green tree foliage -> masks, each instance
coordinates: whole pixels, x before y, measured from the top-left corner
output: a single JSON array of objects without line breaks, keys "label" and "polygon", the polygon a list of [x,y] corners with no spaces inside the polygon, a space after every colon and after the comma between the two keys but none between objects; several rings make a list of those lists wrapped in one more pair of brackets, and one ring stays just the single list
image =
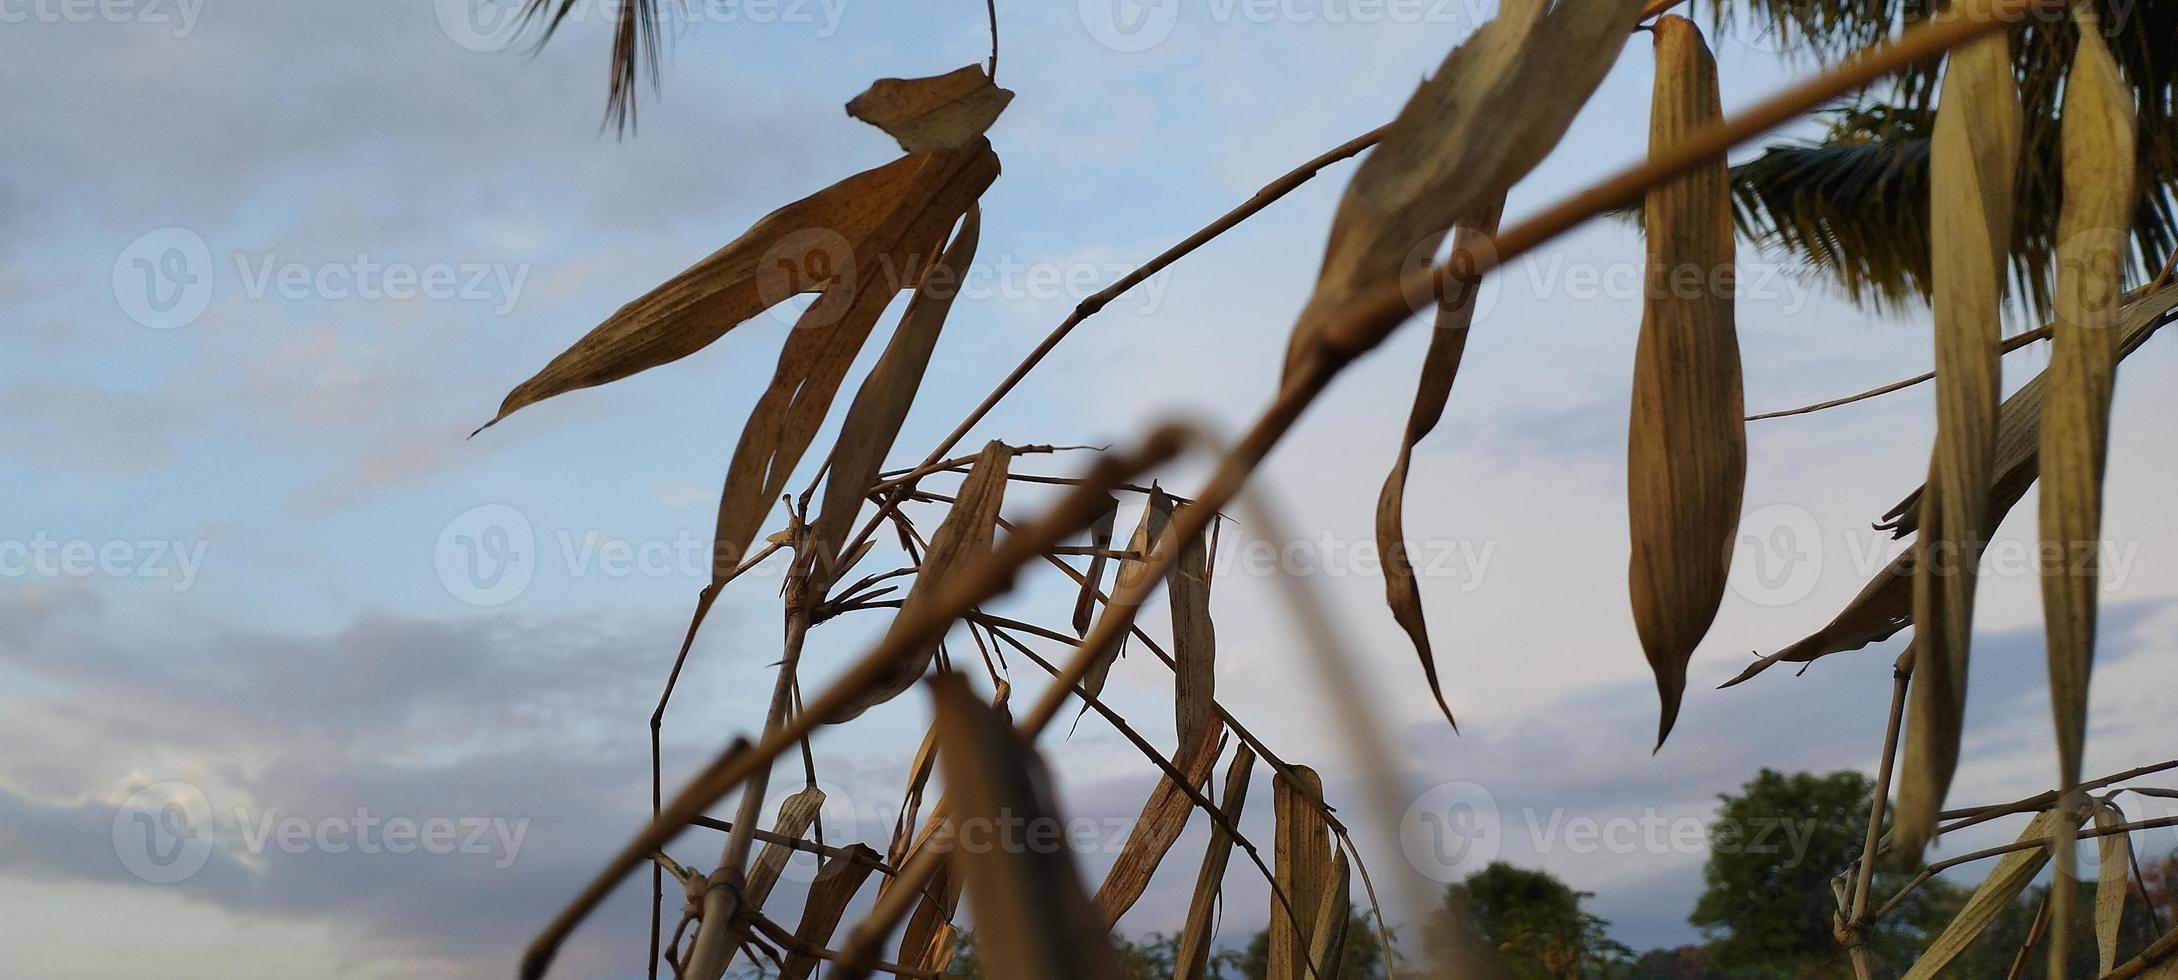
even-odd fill
[{"label": "green tree foliage", "polygon": [[1856,771],[1784,774],[1765,768],[1736,795],[1720,794],[1720,811],[1711,826],[1712,852],[1705,868],[1705,889],[1688,920],[1712,937],[1711,952],[1715,966],[1733,972],[1764,970],[1777,976],[1817,978],[1850,974],[1833,935],[1833,900],[1829,879],[1859,855],[1873,793],[1872,781]]},{"label": "green tree foliage", "polygon": [[[1605,975],[1628,961],[1630,951],[1606,936],[1607,922],[1583,908],[1589,893],[1577,891],[1547,872],[1496,862],[1447,888],[1439,920],[1431,924],[1426,937],[1431,958],[1447,976],[1502,975],[1521,980],[1568,980]],[[1490,957],[1492,965],[1469,962],[1474,956]]]}]

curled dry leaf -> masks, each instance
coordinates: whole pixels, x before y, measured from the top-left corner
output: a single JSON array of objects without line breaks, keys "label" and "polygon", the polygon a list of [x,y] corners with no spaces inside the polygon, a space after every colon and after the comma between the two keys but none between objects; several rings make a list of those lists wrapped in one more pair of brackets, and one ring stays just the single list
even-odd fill
[{"label": "curled dry leaf", "polygon": [[1934,828],[1956,766],[1963,719],[1976,571],[1986,533],[2000,392],[2000,310],[2020,141],[2021,113],[2008,35],[1999,32],[1953,50],[1946,67],[1931,144],[1931,228],[1937,430],[1923,510],[1914,580],[1915,664],[1900,773],[1895,841],[1909,863],[1917,861]]},{"label": "curled dry leaf", "polygon": [[1449,55],[1434,75],[1424,81],[1358,168],[1339,204],[1319,279],[1288,344],[1287,373],[1309,352],[1331,313],[1372,290],[1384,288],[1432,257],[1455,224],[1478,225],[1489,207],[1550,152],[1615,61],[1638,19],[1643,0],[1566,0],[1546,6],[1544,0],[1513,0]]},{"label": "curled dry leaf", "polygon": [[[1417,581],[1405,545],[1403,511],[1404,497],[1414,446],[1440,422],[1462,359],[1479,294],[1479,280],[1463,279],[1440,299],[1416,392],[1397,459],[1379,494],[1376,517],[1376,535],[1390,611],[1414,645],[1432,695],[1449,723],[1457,724],[1444,696],[1431,645]],[[1503,206],[1503,198],[1490,202],[1472,227],[1463,225],[1455,232],[1454,255],[1473,255],[1494,231]]]},{"label": "curled dry leaf", "polygon": [[1080,584],[1071,622],[1077,636],[1086,636],[1093,620],[1097,595],[1101,589],[1114,529],[1118,503],[1116,496],[1106,494],[1106,506],[1090,528],[1090,545],[1094,553]]},{"label": "curled dry leaf", "polygon": [[836,559],[870,489],[875,482],[924,377],[963,277],[974,259],[980,235],[980,209],[971,205],[952,241],[923,278],[888,345],[851,402],[832,453],[821,507],[810,531],[814,555],[811,589],[820,595],[845,569]]},{"label": "curled dry leaf", "polygon": [[802,947],[791,952],[781,967],[780,980],[809,980],[821,960],[805,950],[824,950],[847,909],[879,862],[879,854],[865,845],[856,843],[849,846],[849,853],[830,856],[820,866],[815,880],[811,885],[794,935]]},{"label": "curled dry leaf", "polygon": [[[2010,905],[2048,862],[2049,850],[2045,845],[2005,853],[1970,896],[1954,918],[1926,949],[1905,975],[1904,980],[1926,980],[1945,975],[1946,968]],[[2020,843],[2048,840],[2059,823],[2064,811],[2060,807],[2038,813],[2016,839]]]},{"label": "curled dry leaf", "polygon": [[[1071,851],[1065,847],[1010,846],[963,847],[951,855],[978,925],[978,954],[991,976],[1077,980],[1118,980],[1121,976],[1104,921],[1084,893]],[[940,759],[950,797],[957,800],[956,827],[979,827],[985,835],[1060,818],[1050,793],[1048,776],[1034,750],[1004,717],[978,701],[958,674],[941,673],[930,680],[939,726]]]},{"label": "curled dry leaf", "polygon": [[[1662,702],[1657,742],[1660,747],[1677,717],[1693,652],[1713,622],[1724,593],[1746,475],[1746,449],[1740,361],[1734,323],[1734,248],[1729,171],[1721,156],[1684,176],[1648,191],[1643,217],[1647,240],[1646,303],[1636,353],[1628,449],[1629,583],[1635,623]],[[1653,153],[1673,145],[1722,116],[1715,63],[1697,27],[1684,17],[1664,16],[1654,26],[1656,65],[1650,144]]]},{"label": "curled dry leaf", "polygon": [[882,78],[847,104],[848,115],[876,126],[895,138],[906,152],[915,153],[963,147],[983,135],[1011,101],[1015,93],[995,85],[979,66],[970,65],[942,75],[910,79]]},{"label": "curled dry leaf", "polygon": [[[1889,637],[1912,622],[1912,584],[1917,553],[1909,548],[1869,581],[1863,589],[1831,622],[1820,630],[1754,663],[1722,686],[1740,684],[1779,662],[1808,663],[1834,653],[1856,650]],[[1991,533],[2037,478],[2039,430],[2048,383],[2047,371],[2034,377],[2005,400],[1999,414],[1997,473],[1992,486],[1985,533]],[[2120,359],[2141,347],[2178,303],[2178,287],[2168,287],[2146,294],[2124,308],[2117,328]],[[1919,489],[1893,510],[1907,533],[1917,526]]]},{"label": "curled dry leaf", "polygon": [[[2061,139],[2063,202],[2058,226],[2057,285],[2048,392],[2043,406],[2039,451],[2042,480],[2039,504],[2043,562],[2041,578],[2051,699],[2059,754],[2061,791],[2078,785],[2087,724],[2089,679],[2094,655],[2102,501],[2110,405],[2120,342],[2116,325],[2122,273],[2129,251],[2135,162],[2135,114],[2129,87],[2121,80],[2093,10],[2084,5],[2075,12],[2079,42],[2065,90]],[[2053,881],[2051,963],[2065,963],[2076,891],[2070,835],[2065,833],[2057,849],[2061,874]]]},{"label": "curled dry leaf", "polygon": [[1176,950],[1174,980],[1202,980],[1215,930],[1215,911],[1233,844],[1227,825],[1237,826],[1241,817],[1256,755],[1247,742],[1240,742],[1228,769],[1218,807],[1223,820],[1212,822],[1210,834]]},{"label": "curled dry leaf", "polygon": [[1175,659],[1175,714],[1178,743],[1182,748],[1196,747],[1217,734],[1214,697],[1215,675],[1215,632],[1210,610],[1210,595],[1206,532],[1200,532],[1179,543],[1175,560],[1167,579],[1173,636],[1173,655]]},{"label": "curled dry leaf", "polygon": [[[990,553],[1013,450],[995,439],[986,445],[956,495],[955,502],[934,534],[917,572],[916,581],[902,605],[895,623],[913,620],[945,585],[948,574],[976,563]],[[933,643],[826,721],[836,724],[852,720],[871,707],[889,701],[912,686],[926,671],[937,650]]]},{"label": "curled dry leaf", "polygon": [[1303,980],[1313,975],[1308,957],[1315,943],[1314,918],[1330,886],[1332,874],[1331,842],[1322,802],[1322,781],[1315,771],[1305,766],[1294,766],[1274,777],[1275,858],[1274,876],[1294,915],[1281,914],[1275,896],[1268,932],[1268,979],[1273,980]]}]

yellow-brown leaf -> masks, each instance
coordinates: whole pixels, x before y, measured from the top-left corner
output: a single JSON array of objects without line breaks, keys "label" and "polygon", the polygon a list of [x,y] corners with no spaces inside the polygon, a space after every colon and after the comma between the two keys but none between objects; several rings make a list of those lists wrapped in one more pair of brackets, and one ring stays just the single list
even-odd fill
[{"label": "yellow-brown leaf", "polygon": [[[1691,656],[1713,621],[1725,589],[1746,475],[1746,451],[1741,373],[1735,328],[1730,176],[1722,156],[1685,176],[1649,191],[1643,211],[1647,240],[1646,305],[1637,347],[1628,448],[1629,584],[1635,623],[1662,701],[1657,743],[1661,745],[1678,715]],[[1684,17],[1664,16],[1654,26],[1656,65],[1650,144],[1658,152],[1722,117],[1715,64],[1696,26]]]},{"label": "yellow-brown leaf", "polygon": [[882,78],[847,104],[848,114],[888,132],[909,154],[964,146],[983,135],[1012,100],[1014,92],[996,86],[978,65],[970,65],[942,75],[912,79]]}]

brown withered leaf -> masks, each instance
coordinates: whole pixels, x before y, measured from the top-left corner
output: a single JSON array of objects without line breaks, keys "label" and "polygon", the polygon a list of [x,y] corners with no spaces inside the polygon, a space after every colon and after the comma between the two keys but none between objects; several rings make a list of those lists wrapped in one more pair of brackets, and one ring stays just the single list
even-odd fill
[{"label": "brown withered leaf", "polygon": [[730,460],[720,508],[714,555],[714,581],[736,566],[821,426],[839,386],[876,322],[900,286],[894,280],[918,281],[924,264],[947,232],[998,175],[998,159],[981,140],[971,148],[911,156],[924,162],[898,213],[884,228],[853,244],[851,273],[825,288],[797,322],[782,351],[772,379],[751,412]]},{"label": "brown withered leaf", "polygon": [[832,453],[821,507],[810,531],[814,553],[811,588],[820,595],[845,569],[837,566],[838,556],[919,389],[965,272],[974,261],[980,233],[980,209],[971,205],[951,243],[923,277],[891,340],[850,404]]},{"label": "brown withered leaf", "polygon": [[1178,787],[1168,775],[1161,778],[1149,794],[1121,852],[1099,888],[1093,900],[1108,924],[1114,925],[1142,896],[1162,859],[1181,835],[1195,804],[1186,789],[1205,785],[1224,744],[1222,725],[1212,725],[1190,751],[1173,760],[1174,767],[1190,780],[1189,788]]},{"label": "brown withered leaf", "polygon": [[[820,866],[815,880],[811,885],[794,935],[807,949],[824,950],[842,919],[846,909],[874,870],[880,856],[866,845],[857,843],[848,846],[851,853],[829,856]],[[781,967],[780,980],[809,980],[821,960],[797,949],[787,957]]]},{"label": "brown withered leaf", "polygon": [[[1634,620],[1662,702],[1657,742],[1660,747],[1677,718],[1692,654],[1711,626],[1724,594],[1747,470],[1741,371],[1734,321],[1734,239],[1729,171],[1721,156],[1686,175],[1648,191],[1643,216],[1647,240],[1646,301],[1636,354],[1628,447],[1629,581]],[[1654,24],[1656,66],[1650,141],[1652,153],[1673,145],[1722,116],[1715,62],[1693,21],[1667,14]]]},{"label": "brown withered leaf", "polygon": [[511,390],[487,428],[527,405],[574,390],[604,384],[680,359],[709,345],[735,326],[790,296],[821,286],[836,271],[828,266],[852,252],[852,243],[868,239],[908,217],[901,209],[912,193],[929,193],[931,157],[908,157],[849,177],[764,216],[738,238],[614,313],[533,376]]},{"label": "brown withered leaf", "polygon": [[1212,822],[1210,834],[1176,950],[1174,980],[1202,980],[1214,934],[1215,911],[1233,844],[1232,838],[1225,825],[1237,826],[1243,811],[1256,754],[1246,742],[1240,742],[1228,769],[1218,809],[1224,820]]},{"label": "brown withered leaf", "polygon": [[1314,916],[1328,888],[1332,872],[1330,836],[1322,808],[1322,781],[1312,768],[1295,766],[1273,778],[1275,831],[1274,879],[1290,903],[1292,915],[1280,907],[1274,895],[1268,933],[1268,974],[1270,980],[1301,980],[1312,975],[1308,956],[1314,944]]},{"label": "brown withered leaf", "polygon": [[1288,350],[1288,373],[1309,350],[1329,315],[1362,294],[1388,286],[1432,256],[1454,224],[1477,224],[1488,206],[1547,155],[1614,63],[1638,19],[1643,0],[1566,0],[1546,7],[1542,0],[1503,4],[1501,12],[1450,53],[1436,72],[1424,81],[1359,167],[1340,201],[1317,284],[1294,329]]},{"label": "brown withered leaf", "polygon": [[[947,574],[974,563],[990,553],[1013,452],[1007,445],[994,440],[986,445],[956,494],[955,502],[934,533],[917,572],[915,584],[904,601],[895,623],[910,621],[945,588]],[[836,724],[852,720],[871,707],[887,702],[913,685],[924,674],[937,650],[934,644],[904,663],[882,682],[863,692],[860,698],[826,721]]]},{"label": "brown withered leaf", "polygon": [[[1908,548],[1866,584],[1863,590],[1824,628],[1752,664],[1722,687],[1742,683],[1779,662],[1807,663],[1835,653],[1852,651],[1889,637],[1912,623],[1912,583],[1916,551]],[[1997,464],[1985,533],[1991,533],[2037,479],[2039,432],[2048,379],[2047,371],[2036,375],[2005,400],[1999,414]],[[2120,359],[2138,349],[2158,328],[2164,316],[2178,306],[2178,287],[2168,287],[2142,296],[2124,308],[2117,328]],[[1917,527],[1919,489],[1915,490],[1891,512],[1905,534]]]},{"label": "brown withered leaf", "polygon": [[[940,730],[940,760],[950,797],[958,802],[955,820],[963,844],[952,856],[978,926],[978,956],[989,975],[1057,980],[1117,980],[1122,976],[1103,920],[1085,894],[1071,851],[1065,846],[1032,846],[1039,838],[1031,833],[1011,842],[989,839],[1011,827],[1034,826],[1061,819],[1051,796],[1048,776],[1034,750],[1003,717],[978,701],[958,674],[940,673],[929,680]],[[982,847],[973,846],[978,833],[986,838]]]},{"label": "brown withered leaf", "polygon": [[2000,312],[2020,140],[2021,114],[2008,34],[1998,33],[1952,50],[1945,72],[1931,144],[1931,233],[1937,426],[1915,563],[1913,613],[1917,654],[1909,699],[1894,840],[1907,863],[1915,862],[1932,834],[1955,769],[1963,721],[1976,573],[1986,534],[2001,383]]},{"label": "brown withered leaf", "polygon": [[[904,965],[920,969],[938,969],[951,950],[952,921],[957,911],[962,881],[949,861],[941,864],[923,888],[899,944],[898,961]],[[903,867],[926,847],[949,846],[940,835],[951,814],[950,799],[941,795],[928,821],[913,845],[892,861],[895,868]],[[880,897],[894,885],[890,877],[880,881]]]},{"label": "brown withered leaf", "polygon": [[[2060,761],[2060,790],[2069,791],[2080,782],[2097,619],[2102,500],[2110,407],[2119,347],[2116,325],[2122,273],[2130,250],[2130,220],[2134,209],[2135,119],[2131,89],[2121,80],[2093,9],[2082,7],[2075,13],[2079,40],[2064,96],[2061,137],[2063,200],[2058,226],[2057,284],[2048,391],[2043,407],[2039,451],[2042,480],[2039,503],[2043,566],[2041,578],[2051,699]],[[2065,833],[2056,848],[2060,871],[2052,886],[2051,963],[2062,965],[2067,957],[2076,887],[2070,834]],[[2103,960],[2106,971],[2115,957],[2112,945]]]},{"label": "brown withered leaf", "polygon": [[[1405,546],[1403,505],[1414,446],[1440,422],[1461,362],[1474,315],[1480,280],[1460,280],[1461,289],[1450,290],[1440,299],[1419,380],[1398,456],[1380,491],[1376,514],[1376,538],[1384,575],[1388,606],[1415,648],[1431,693],[1449,723],[1457,725],[1444,695],[1429,636],[1416,577]],[[1454,234],[1455,255],[1469,254],[1494,232],[1504,203],[1502,197],[1490,203],[1472,226],[1462,225]]]},{"label": "brown withered leaf", "polygon": [[1175,720],[1178,743],[1183,749],[1198,745],[1216,734],[1214,693],[1215,681],[1215,632],[1211,614],[1206,532],[1200,532],[1180,543],[1167,582],[1173,637],[1172,653],[1175,660]]},{"label": "brown withered leaf", "polygon": [[910,79],[882,78],[847,104],[848,115],[878,127],[895,138],[906,152],[915,153],[962,147],[983,135],[1012,100],[1014,92],[995,85],[979,65],[970,65],[942,75]]}]

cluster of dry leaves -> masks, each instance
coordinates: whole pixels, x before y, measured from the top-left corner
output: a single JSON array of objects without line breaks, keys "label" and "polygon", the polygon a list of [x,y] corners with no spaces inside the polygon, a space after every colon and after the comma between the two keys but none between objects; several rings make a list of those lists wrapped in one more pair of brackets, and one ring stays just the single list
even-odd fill
[{"label": "cluster of dry leaves", "polygon": [[[1108,939],[1199,809],[1212,828],[1179,937],[1179,976],[1203,976],[1233,850],[1246,854],[1270,889],[1269,974],[1281,980],[1334,974],[1358,876],[1379,929],[1385,924],[1368,872],[1312,769],[1285,761],[1217,698],[1211,591],[1217,520],[1270,449],[1341,369],[1424,308],[1436,319],[1398,457],[1378,499],[1388,602],[1449,722],[1416,577],[1399,543],[1411,450],[1437,425],[1458,372],[1480,276],[1615,206],[1642,203],[1652,297],[1640,323],[1629,430],[1630,593],[1639,637],[1661,695],[1660,746],[1678,713],[1692,656],[1721,605],[1746,475],[1746,441],[1733,293],[1665,288],[1680,269],[1730,269],[1735,251],[1726,150],[1899,69],[1949,56],[1934,147],[1937,438],[1926,484],[1890,515],[1912,548],[1821,631],[1750,667],[1734,684],[1779,661],[1807,662],[1922,625],[1899,665],[1879,781],[1887,790],[1903,724],[1895,829],[1885,834],[1881,790],[1861,861],[1838,876],[1838,936],[1864,977],[1860,938],[1905,892],[1877,907],[1868,894],[1879,853],[1914,862],[1933,835],[2008,814],[2037,813],[2018,844],[1928,867],[1999,855],[1995,870],[1910,975],[1936,976],[2055,855],[2065,865],[2089,816],[2105,853],[2096,899],[2103,967],[2110,976],[2178,976],[2172,937],[2119,964],[2115,927],[2126,897],[2127,825],[2109,787],[2176,763],[2084,782],[2079,772],[2096,613],[2092,559],[2043,577],[2063,785],[2039,798],[1965,811],[1942,810],[1959,753],[1974,585],[1972,554],[2039,475],[2043,539],[2076,552],[2097,540],[2107,417],[2115,365],[2178,309],[2178,286],[2154,283],[2121,295],[2133,155],[2133,108],[2099,32],[2084,24],[2063,109],[2064,227],[2050,368],[2000,403],[2000,304],[2020,124],[2006,25],[2064,8],[2055,0],[1976,0],[1734,116],[1721,112],[1717,67],[1698,28],[1657,0],[1509,0],[1418,88],[1394,121],[1305,165],[1078,309],[919,465],[884,470],[980,240],[979,200],[1001,170],[986,132],[1012,98],[983,67],[876,83],[847,109],[896,139],[906,155],[778,209],[712,255],[622,308],[507,395],[493,423],[543,399],[626,377],[694,353],[767,308],[812,293],[733,449],[718,512],[715,566],[653,719],[653,818],[534,943],[523,974],[541,976],[564,939],[629,872],[650,864],[656,897],[673,877],[687,898],[671,931],[654,911],[650,971],[715,980],[745,953],[791,977],[938,976],[948,967],[964,895],[986,971],[1004,977],[1119,977]],[[1339,205],[1318,282],[1291,331],[1281,392],[1190,499],[1134,482],[1195,442],[1184,428],[1160,428],[1065,479],[1020,472],[1020,460],[1061,450],[993,441],[970,455],[947,455],[1055,344],[1112,298],[1339,160],[1368,148]],[[692,641],[719,593],[750,566],[787,553],[783,650],[761,735],[736,741],[669,798],[658,781],[657,732]],[[1091,893],[1065,847],[955,848],[959,828],[1057,815],[1036,737],[1075,701],[1116,728],[1162,772],[1112,869]],[[897,822],[885,844],[824,842],[809,738],[921,686],[928,688],[936,718],[909,770]],[[1649,159],[1501,231],[1506,192],[1552,150],[1628,43],[1646,30],[1656,66]],[[1131,639],[1173,671],[1173,746],[1158,747],[1100,698],[1109,669]],[[803,691],[798,674],[807,632],[836,617],[874,609],[893,616],[879,644],[822,690]],[[787,493],[854,363],[902,291],[903,311],[808,489]],[[1047,567],[1076,585],[1069,631],[983,612],[1027,570]],[[824,864],[790,928],[768,901],[793,851],[819,853]],[[1274,841],[1269,860],[1238,828],[1257,763],[1273,770]],[[721,858],[708,869],[683,865],[660,849],[691,825],[723,833]],[[775,762],[800,749],[806,785],[760,825]],[[623,19],[614,75],[621,105],[636,43],[656,29],[639,2]],[[1051,674],[1035,704],[1014,717],[1009,654]],[[1001,516],[1009,487],[1057,484],[1057,499],[1031,520]],[[1161,585],[1172,613],[1167,645],[1136,621],[1142,603]],[[948,639],[967,635],[996,693],[976,696]],[[888,530],[904,565],[854,577]],[[1121,495],[1139,502],[1133,534],[1114,547]],[[874,876],[874,905],[841,936],[845,915]],[[2060,874],[2051,919],[2063,923],[2075,889]],[[944,509],[926,538],[907,505]],[[733,821],[706,812],[738,790]],[[768,519],[786,523],[751,555]],[[1921,561],[1937,547],[1968,561]],[[959,477],[950,495],[926,484]]]}]

